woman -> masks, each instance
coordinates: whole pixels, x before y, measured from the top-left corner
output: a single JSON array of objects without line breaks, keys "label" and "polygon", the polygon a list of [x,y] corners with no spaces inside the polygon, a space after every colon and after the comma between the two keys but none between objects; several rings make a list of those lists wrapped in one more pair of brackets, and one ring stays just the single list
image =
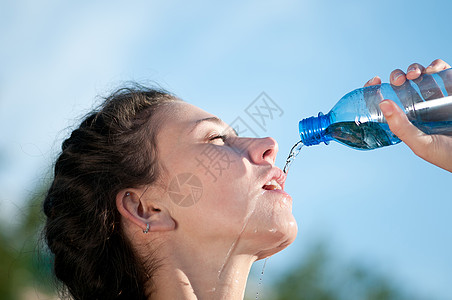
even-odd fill
[{"label": "woman", "polygon": [[[272,138],[253,139],[237,137],[227,125],[213,115],[163,92],[136,88],[121,90],[110,97],[100,110],[89,115],[63,144],[63,150],[55,165],[55,178],[44,204],[47,217],[46,234],[48,244],[55,257],[55,274],[64,282],[72,296],[77,299],[140,299],[144,298],[167,299],[213,298],[242,299],[249,270],[254,261],[276,253],[291,243],[296,235],[297,227],[291,212],[291,197],[283,191],[285,176],[274,164],[278,146]],[[222,173],[213,173],[217,165],[212,163],[212,170],[206,170],[208,156],[220,162],[229,161],[229,166],[223,165]]]},{"label": "woman", "polygon": [[[285,174],[274,165],[278,147],[276,141],[271,138],[256,139],[240,137],[220,119],[165,92],[141,88],[121,89],[108,98],[100,108],[88,116],[63,144],[62,151],[55,165],[55,177],[44,203],[47,220],[45,231],[47,244],[55,256],[54,268],[57,278],[62,281],[68,294],[75,299],[242,299],[251,264],[284,249],[296,238],[297,226],[292,212],[292,199],[283,191]],[[416,131],[390,100],[381,104],[392,130],[420,156],[452,172],[451,137],[429,137]],[[449,66],[442,61],[436,61],[428,68],[417,65],[405,75],[399,69],[400,77],[391,76],[391,82],[399,84],[407,78],[412,79],[422,73],[436,72]],[[380,83],[378,78],[369,81],[367,85]]]}]

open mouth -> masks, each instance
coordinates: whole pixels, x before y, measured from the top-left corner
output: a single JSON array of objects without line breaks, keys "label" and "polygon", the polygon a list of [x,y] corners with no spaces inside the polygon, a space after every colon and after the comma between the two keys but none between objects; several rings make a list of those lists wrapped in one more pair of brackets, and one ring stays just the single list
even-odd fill
[{"label": "open mouth", "polygon": [[262,188],[266,190],[282,190],[282,188],[280,184],[274,179],[272,179],[264,185],[263,186]]}]

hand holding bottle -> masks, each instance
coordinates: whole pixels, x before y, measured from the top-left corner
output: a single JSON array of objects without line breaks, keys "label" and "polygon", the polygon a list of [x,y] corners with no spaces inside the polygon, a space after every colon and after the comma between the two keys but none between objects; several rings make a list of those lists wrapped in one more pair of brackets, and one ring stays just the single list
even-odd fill
[{"label": "hand holding bottle", "polygon": [[[414,153],[423,159],[439,167],[452,172],[452,137],[444,135],[430,135],[426,134],[413,125],[408,119],[406,115],[399,106],[392,101],[386,99],[380,103],[380,108],[392,132],[399,138],[409,146]],[[437,59],[426,68],[419,64],[415,63],[409,66],[406,73],[399,69],[394,70],[390,76],[390,83],[396,86],[401,86],[405,84],[406,80],[415,80],[420,76],[424,74],[433,74],[449,68],[451,66],[442,60]],[[381,78],[375,77],[368,81],[365,86],[368,86],[381,84]],[[450,95],[452,92],[452,86],[446,86],[446,90]],[[437,90],[433,90],[433,94],[442,93],[439,86]],[[432,97],[439,97],[435,95]],[[422,86],[420,88],[422,92]],[[431,89],[429,92],[432,93]]]}]

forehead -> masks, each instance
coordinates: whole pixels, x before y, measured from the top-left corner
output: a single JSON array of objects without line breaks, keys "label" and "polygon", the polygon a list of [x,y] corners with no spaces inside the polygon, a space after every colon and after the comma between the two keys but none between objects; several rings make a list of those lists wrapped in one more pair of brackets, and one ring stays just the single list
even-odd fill
[{"label": "forehead", "polygon": [[166,151],[172,147],[171,145],[186,138],[188,134],[198,120],[215,116],[191,104],[181,101],[177,101],[166,104],[159,113],[158,122],[159,122],[158,126],[159,128],[157,136],[157,143],[160,150]]},{"label": "forehead", "polygon": [[181,155],[185,157],[189,156],[190,148],[195,141],[193,135],[190,131],[198,120],[213,117],[213,115],[191,104],[180,101],[169,103],[159,111],[158,124],[159,129],[156,138],[159,155],[160,164],[166,169],[171,169],[175,164],[179,164]]},{"label": "forehead", "polygon": [[162,129],[166,129],[169,130],[175,128],[184,128],[188,130],[199,120],[204,118],[215,117],[213,114],[211,114],[192,104],[180,101],[169,103],[162,112],[161,120],[163,120],[162,124]]}]

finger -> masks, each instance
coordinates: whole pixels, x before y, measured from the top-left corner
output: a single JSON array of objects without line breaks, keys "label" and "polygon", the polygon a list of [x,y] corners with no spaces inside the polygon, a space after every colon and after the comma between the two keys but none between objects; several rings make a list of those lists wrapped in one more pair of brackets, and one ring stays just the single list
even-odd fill
[{"label": "finger", "polygon": [[405,73],[401,70],[399,69],[395,69],[397,70],[392,71],[390,75],[390,83],[397,86],[400,86],[404,84],[406,80],[406,76]]},{"label": "finger", "polygon": [[417,63],[414,63],[410,65],[407,70],[406,77],[407,79],[412,80],[417,78],[424,72],[425,68],[421,65]]},{"label": "finger", "polygon": [[408,119],[403,111],[391,100],[385,100],[380,103],[380,108],[383,113],[392,132],[396,135],[417,155],[425,160],[446,170],[452,172],[452,157],[451,153],[452,145],[452,138],[444,135],[427,135],[414,126]]},{"label": "finger", "polygon": [[393,101],[389,100],[385,100],[380,103],[380,108],[383,113],[390,128],[393,133],[413,150],[413,152],[420,156],[421,156],[425,149],[431,142],[431,137],[427,135],[421,131],[410,122],[405,114]]},{"label": "finger", "polygon": [[444,97],[443,93],[441,89],[431,74],[424,74],[423,76],[413,80],[412,82],[416,84],[418,86],[424,100],[430,100]]},{"label": "finger", "polygon": [[443,93],[432,77],[432,76],[427,74],[422,77],[419,76],[424,73],[425,69],[422,65],[416,63],[412,63],[408,68],[406,78],[413,81],[416,85],[417,84],[421,92],[421,93],[425,100],[435,99],[443,97]]},{"label": "finger", "polygon": [[366,83],[364,86],[365,87],[376,85],[382,84],[381,83],[381,79],[377,76],[374,77],[367,82]]},{"label": "finger", "polygon": [[451,68],[451,66],[447,63],[444,61],[440,59],[436,59],[426,68],[424,72],[427,74],[431,74],[439,72],[446,69]]},{"label": "finger", "polygon": [[[452,70],[448,70],[440,73],[438,73],[438,75],[442,80],[444,84],[444,86],[448,95],[452,96]],[[450,68],[449,64],[448,64],[444,62],[444,68],[445,66],[447,70],[448,69]]]}]

